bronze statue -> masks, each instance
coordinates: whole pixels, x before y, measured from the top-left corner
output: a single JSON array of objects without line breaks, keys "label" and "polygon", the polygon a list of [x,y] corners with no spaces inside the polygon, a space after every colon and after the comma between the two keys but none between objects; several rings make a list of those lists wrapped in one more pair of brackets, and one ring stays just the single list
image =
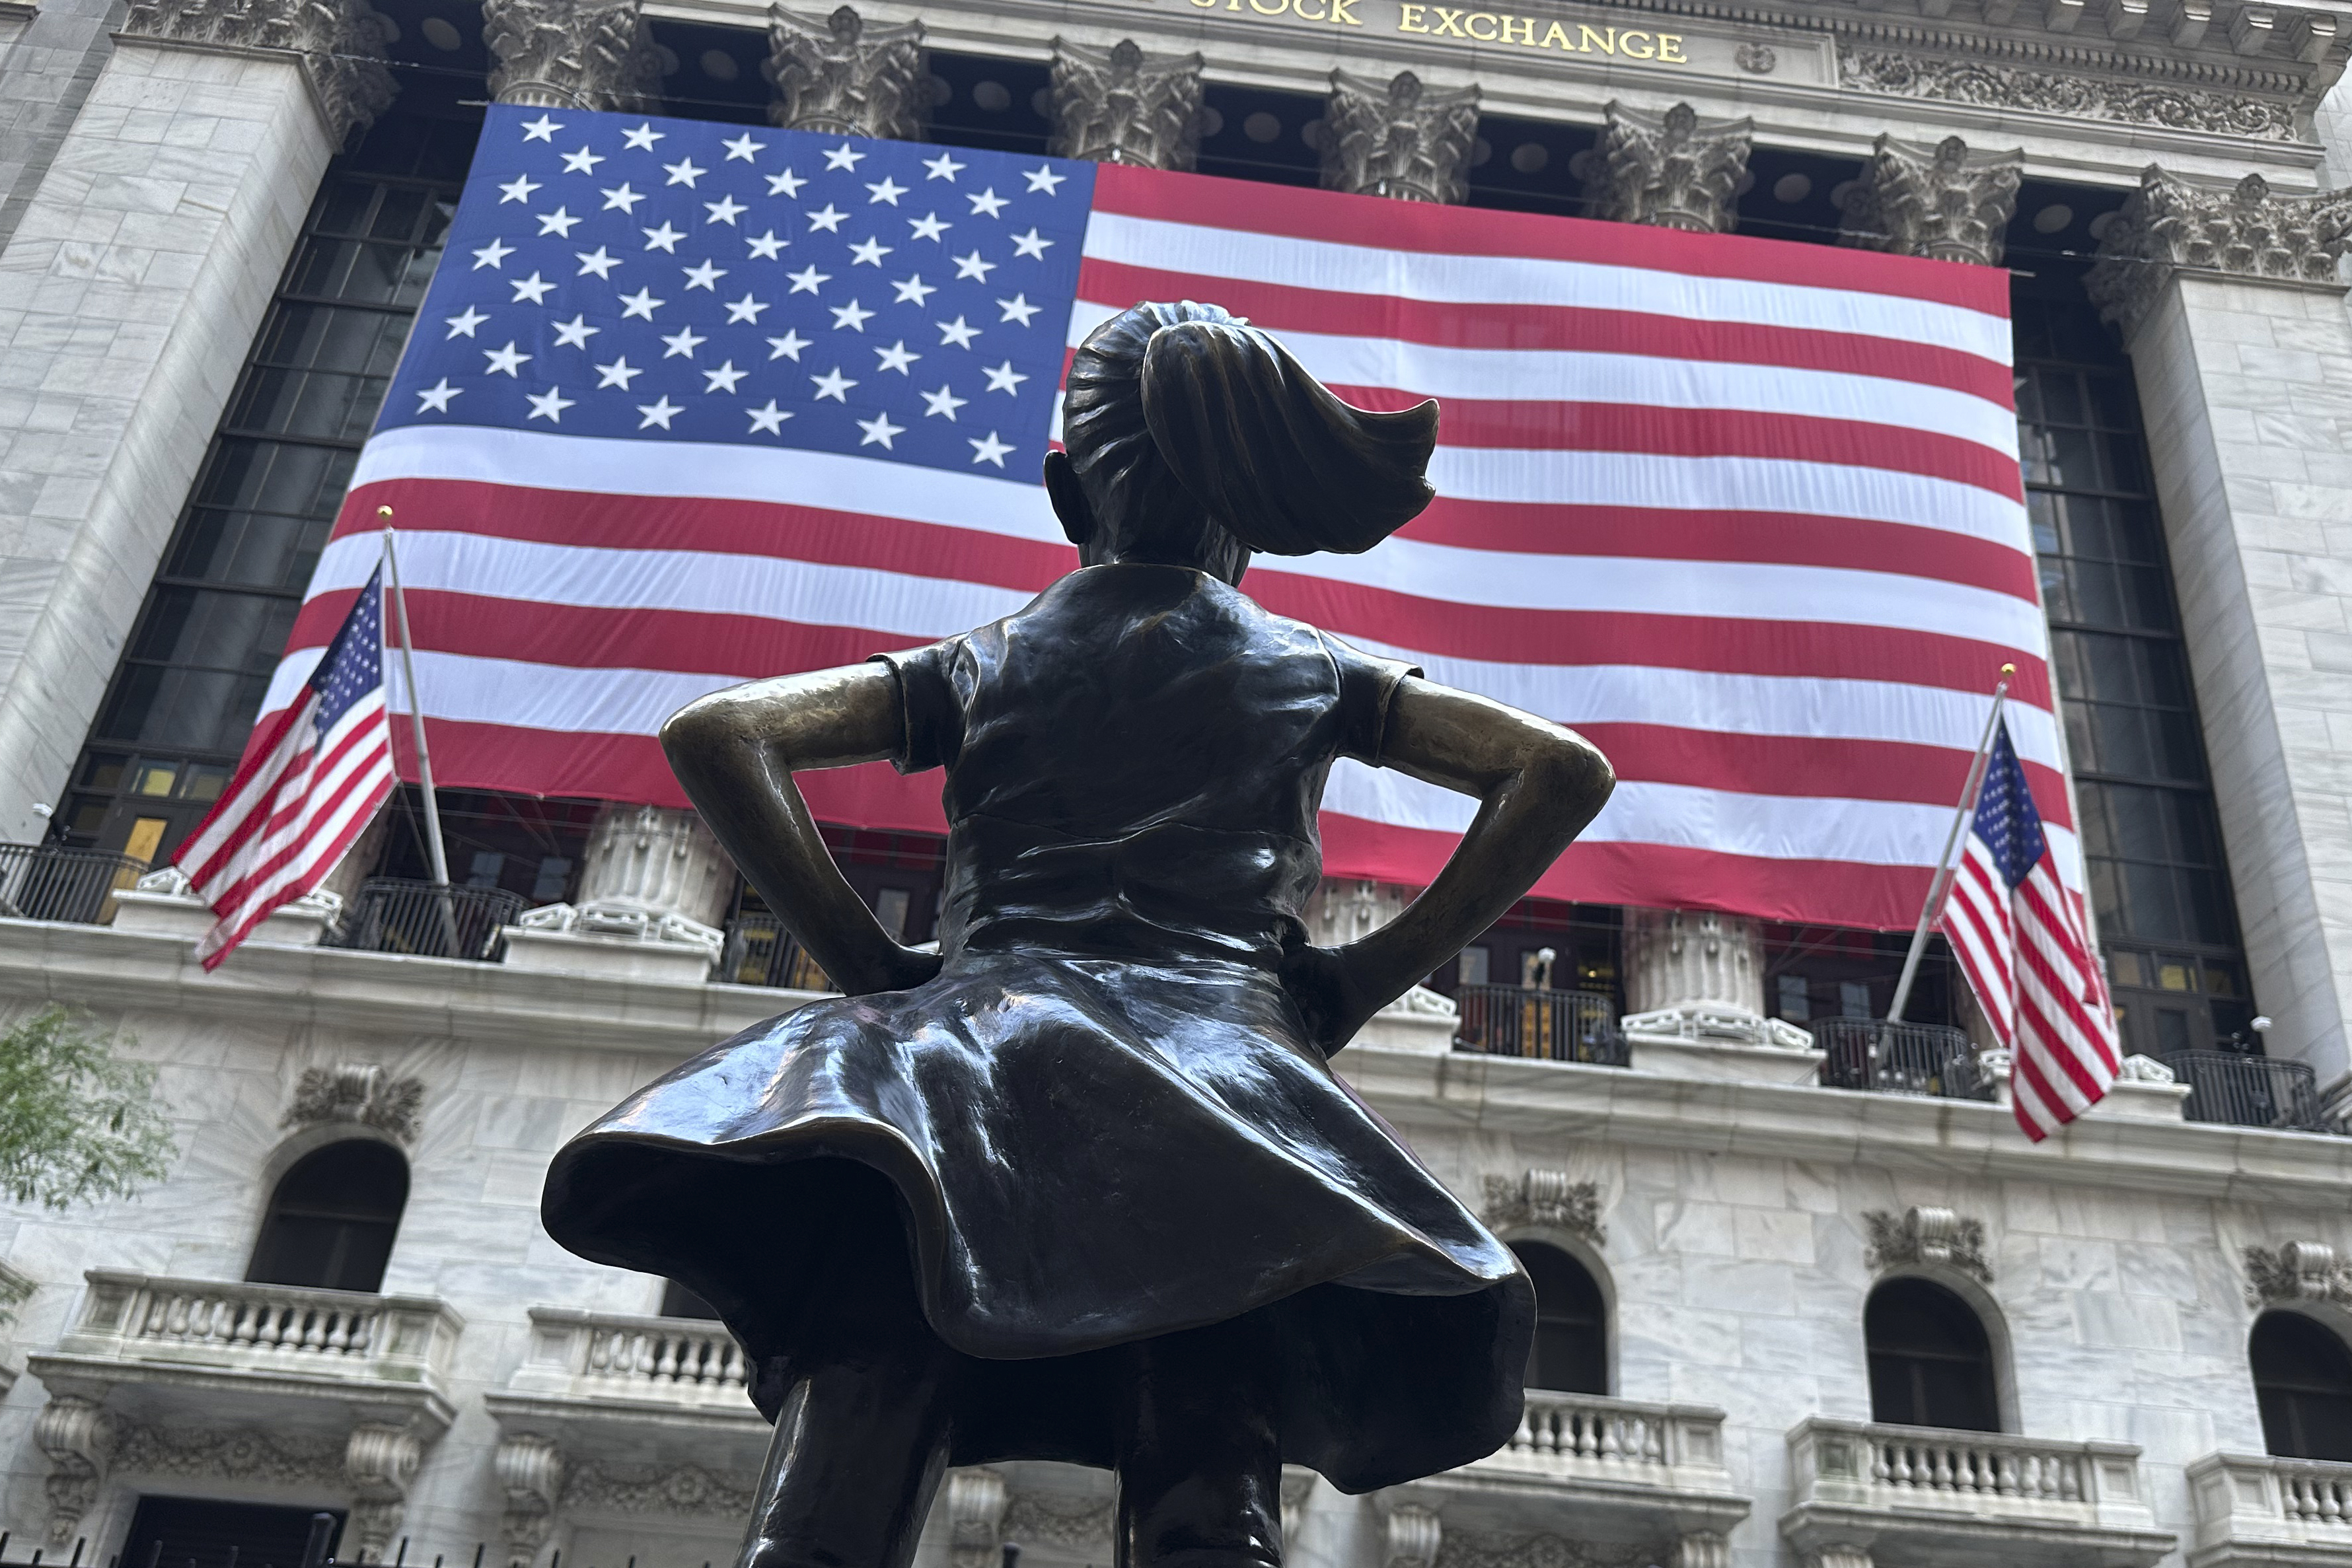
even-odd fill
[{"label": "bronze statue", "polygon": [[[1047,489],[1083,564],[1005,620],[919,649],[713,694],[670,719],[662,738],[687,790],[756,887],[845,992],[748,1030],[642,1090],[559,1153],[543,1199],[549,1232],[583,1257],[677,1279],[715,1305],[752,1360],[754,1400],[776,1425],[742,1568],[905,1568],[945,1467],[1035,1457],[1118,1470],[1117,1559],[1127,1568],[1275,1568],[1280,1562],[1279,1465],[1289,1459],[1359,1493],[1475,1459],[1505,1442],[1518,1422],[1535,1301],[1517,1261],[1326,1065],[1363,1023],[1507,910],[1601,806],[1613,781],[1604,758],[1574,734],[1265,612],[1235,589],[1253,551],[1367,550],[1426,506],[1436,406],[1373,414],[1339,402],[1269,337],[1209,305],[1139,305],[1096,329],[1076,354]],[[1391,925],[1344,948],[1308,946],[1299,915],[1321,873],[1316,812],[1328,768],[1345,755],[1479,798],[1476,819],[1437,880]],[[894,942],[841,877],[793,781],[794,772],[887,758],[905,772],[943,767],[950,846],[938,954]]]}]

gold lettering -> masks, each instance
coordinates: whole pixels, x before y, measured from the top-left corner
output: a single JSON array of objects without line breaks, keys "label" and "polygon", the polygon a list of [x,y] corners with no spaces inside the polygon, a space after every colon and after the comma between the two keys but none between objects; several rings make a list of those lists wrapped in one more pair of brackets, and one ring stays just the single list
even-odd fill
[{"label": "gold lettering", "polygon": [[[1620,36],[1621,53],[1629,57],[1642,59],[1654,58],[1654,48],[1651,42],[1651,35],[1646,32],[1636,30],[1627,30]],[[1634,42],[1637,38],[1642,41],[1638,49]]]},{"label": "gold lettering", "polygon": [[1461,26],[1462,12],[1441,6],[1433,6],[1438,24],[1434,31],[1435,36],[1452,36],[1459,37],[1468,37]]},{"label": "gold lettering", "polygon": [[[1537,47],[1534,32],[1534,19],[1504,16],[1501,21],[1501,41],[1507,44],[1517,43],[1524,47]],[[1524,29],[1524,37],[1514,37],[1514,27]]]},{"label": "gold lettering", "polygon": [[1680,52],[1685,40],[1682,35],[1660,34],[1658,37],[1658,53],[1657,57],[1660,62],[1679,64],[1689,63],[1686,57]]},{"label": "gold lettering", "polygon": [[[1555,20],[1549,26],[1541,46],[1545,47],[1554,47],[1554,41],[1558,40],[1557,47],[1566,52],[1578,52],[1576,45],[1570,41],[1559,24]],[[1196,5],[1202,0],[1195,0]]]},{"label": "gold lettering", "polygon": [[1424,5],[1418,4],[1402,4],[1401,7],[1399,31],[1412,33],[1426,33],[1430,30],[1423,17]]},{"label": "gold lettering", "polygon": [[[1493,42],[1496,40],[1497,34],[1492,30],[1498,21],[1496,15],[1486,13],[1471,13],[1464,21],[1464,29],[1471,38],[1476,41]],[[1483,36],[1475,31],[1475,24],[1482,20],[1490,26],[1490,31]]]},{"label": "gold lettering", "polygon": [[1579,52],[1589,52],[1593,45],[1598,44],[1603,53],[1612,55],[1616,52],[1617,29],[1613,27],[1607,28],[1605,37],[1589,25],[1580,25],[1580,39]]},{"label": "gold lettering", "polygon": [[1353,15],[1350,8],[1357,0],[1330,0],[1331,19],[1335,24],[1341,23],[1358,27],[1362,25],[1360,19]]}]

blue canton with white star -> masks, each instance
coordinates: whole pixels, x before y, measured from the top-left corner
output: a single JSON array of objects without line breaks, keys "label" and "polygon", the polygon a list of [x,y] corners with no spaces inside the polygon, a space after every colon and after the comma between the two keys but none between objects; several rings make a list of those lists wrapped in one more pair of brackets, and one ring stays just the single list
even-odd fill
[{"label": "blue canton with white star", "polygon": [[2013,890],[2024,881],[2047,850],[2044,830],[2028,783],[2011,742],[2004,720],[1998,727],[1974,819],[1973,833],[1986,843],[2005,885]]},{"label": "blue canton with white star", "polygon": [[376,429],[453,423],[589,436],[795,447],[1034,479],[1047,445],[1094,180],[1090,163],[665,118],[493,106],[440,262]]},{"label": "blue canton with white star", "polygon": [[382,570],[380,566],[359,595],[351,612],[307,683],[321,696],[315,726],[321,738],[331,732],[354,705],[384,685],[383,656]]}]

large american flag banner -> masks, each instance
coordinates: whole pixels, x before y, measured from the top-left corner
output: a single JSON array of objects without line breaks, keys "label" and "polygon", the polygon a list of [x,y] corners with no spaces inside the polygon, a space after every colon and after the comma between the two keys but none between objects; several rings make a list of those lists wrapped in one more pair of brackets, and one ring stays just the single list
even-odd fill
[{"label": "large american flag banner", "polygon": [[[1433,506],[1363,557],[1259,558],[1244,586],[1268,606],[1585,732],[1612,757],[1622,781],[1606,811],[1538,887],[1544,894],[1890,928],[1916,920],[1975,749],[1995,672],[2014,662],[2013,732],[2070,884],[2079,886],[2017,453],[2004,273],[1827,247],[1391,201],[1118,166],[671,120],[494,107],[442,260],[265,707],[289,703],[375,562],[374,508],[397,508],[436,774],[453,785],[683,804],[654,737],[669,712],[716,686],[922,643],[1006,614],[1074,563],[1038,482],[1068,350],[1108,315],[1146,298],[1213,300],[1272,330],[1342,396],[1378,408],[1443,400]],[[1426,883],[1474,804],[1398,775],[1342,764],[1326,794],[1326,864],[1335,873]],[[874,766],[806,779],[818,815],[855,826],[938,830],[938,783]]]}]

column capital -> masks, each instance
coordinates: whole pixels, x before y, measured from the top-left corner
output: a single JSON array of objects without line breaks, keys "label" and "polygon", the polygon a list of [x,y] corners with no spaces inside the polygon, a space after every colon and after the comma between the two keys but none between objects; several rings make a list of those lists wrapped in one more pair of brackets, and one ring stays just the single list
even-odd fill
[{"label": "column capital", "polygon": [[769,13],[770,57],[763,70],[779,95],[770,106],[770,119],[778,128],[880,138],[916,139],[921,132],[926,69],[920,22],[870,27],[852,6],[844,4],[823,18],[772,5]]},{"label": "column capital", "polygon": [[1055,37],[1051,68],[1051,96],[1055,128],[1047,151],[1055,156],[1165,169],[1191,170],[1196,162],[1201,128],[1202,56],[1150,56],[1131,39],[1123,39],[1106,52]]},{"label": "column capital", "polygon": [[484,38],[495,63],[488,81],[493,97],[499,103],[547,108],[632,111],[650,109],[659,97],[657,57],[642,18],[640,0],[483,0]]},{"label": "column capital", "polygon": [[1974,152],[1956,134],[1931,148],[1902,141],[1882,133],[1862,175],[1839,204],[1843,215],[1840,243],[1894,254],[1999,267],[2003,257],[2006,228],[2014,214],[2024,159],[2022,149],[1999,153]]},{"label": "column capital", "polygon": [[1589,215],[1612,221],[1641,223],[1696,232],[1727,232],[1736,222],[1733,204],[1745,173],[1752,140],[1752,120],[1701,120],[1688,103],[1678,103],[1659,116],[1611,101],[1606,107],[1607,126],[1597,148],[1579,159]]},{"label": "column capital", "polygon": [[1476,135],[1478,88],[1430,90],[1412,71],[1402,71],[1384,85],[1332,71],[1321,152],[1323,185],[1335,190],[1442,204],[1460,204],[1467,195],[1467,170]]},{"label": "column capital", "polygon": [[328,123],[331,140],[339,146],[356,130],[364,130],[393,100],[398,90],[383,57],[388,24],[365,0],[135,0],[121,30],[124,37],[151,39],[184,47],[288,51],[299,55],[315,102]]},{"label": "column capital", "polygon": [[2252,172],[2229,190],[2190,183],[2151,163],[2105,235],[2085,284],[2104,319],[2120,324],[2127,338],[2137,327],[2176,271],[2195,270],[2244,277],[2323,285],[2336,284],[2337,261],[2352,236],[2352,188],[2297,196],[2273,192],[2263,176]]}]

